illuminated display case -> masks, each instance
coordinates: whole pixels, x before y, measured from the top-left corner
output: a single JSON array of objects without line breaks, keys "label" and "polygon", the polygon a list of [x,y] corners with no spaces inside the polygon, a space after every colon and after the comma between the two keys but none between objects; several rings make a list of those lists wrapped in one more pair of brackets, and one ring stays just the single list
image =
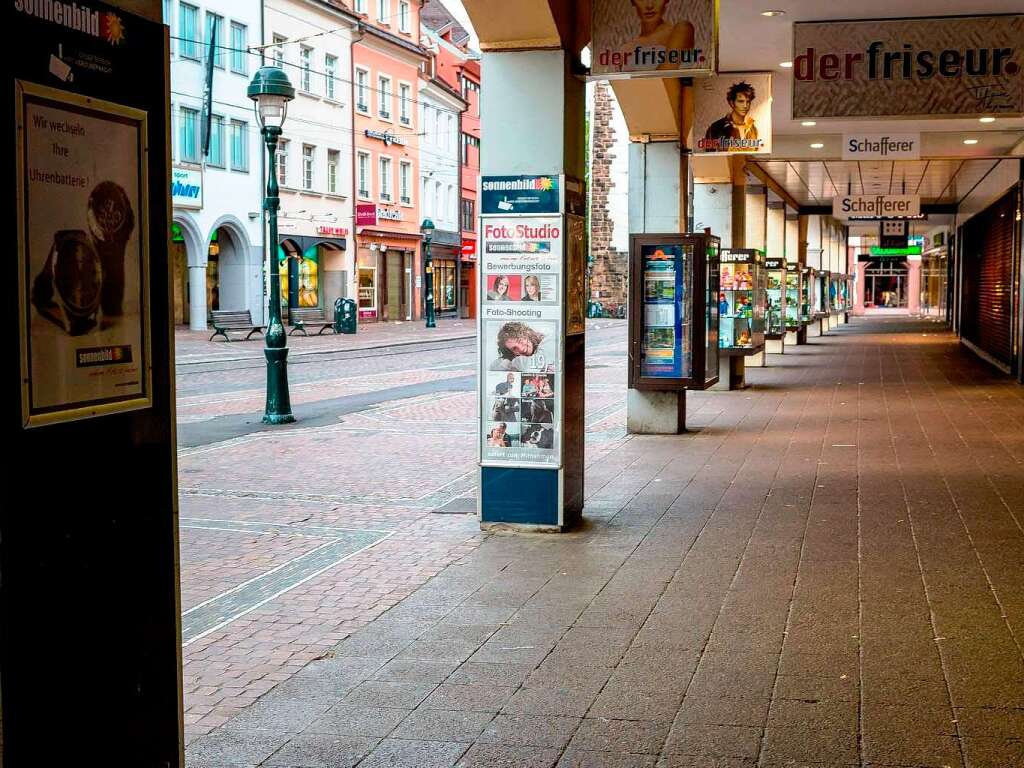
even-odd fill
[{"label": "illuminated display case", "polygon": [[705,389],[717,383],[719,355],[719,238],[708,234],[674,234],[659,235],[632,235],[630,239],[629,386],[635,389],[662,390]]},{"label": "illuminated display case", "polygon": [[831,272],[829,284],[829,302],[832,313],[840,313],[845,311],[845,306],[843,300],[843,293],[842,286],[845,282],[846,276]]},{"label": "illuminated display case", "polygon": [[818,304],[818,273],[814,268],[804,267],[801,273],[800,308],[800,323],[806,325],[818,316],[819,311]]},{"label": "illuminated display case", "polygon": [[801,314],[801,309],[807,288],[806,270],[802,271],[798,263],[788,263],[786,275],[785,320],[786,331],[795,331],[807,321]]},{"label": "illuminated display case", "polygon": [[[787,301],[786,286],[788,278],[785,259],[777,258],[766,258],[765,262],[766,280],[766,308],[765,339],[774,340],[782,339],[786,331],[786,315]],[[794,304],[794,318],[796,313],[796,305]],[[799,280],[799,272],[795,275]]]},{"label": "illuminated display case", "polygon": [[829,293],[831,273],[827,271],[823,271],[818,273],[816,303],[815,302],[816,309],[815,314],[819,317],[827,316],[831,314],[831,309],[829,301]]},{"label": "illuminated display case", "polygon": [[764,252],[754,249],[722,249],[720,256],[719,309],[719,347],[723,355],[750,355],[764,350],[765,337],[766,285],[767,278]]}]

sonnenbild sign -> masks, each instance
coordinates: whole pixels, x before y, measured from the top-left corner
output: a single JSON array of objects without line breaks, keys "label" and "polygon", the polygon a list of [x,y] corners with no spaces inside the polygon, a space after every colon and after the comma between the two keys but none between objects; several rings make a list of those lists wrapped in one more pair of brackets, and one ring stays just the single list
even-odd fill
[{"label": "sonnenbild sign", "polygon": [[798,22],[794,24],[793,85],[793,118],[842,117],[956,117],[1024,114],[1024,15],[997,15],[906,19],[821,22]]}]

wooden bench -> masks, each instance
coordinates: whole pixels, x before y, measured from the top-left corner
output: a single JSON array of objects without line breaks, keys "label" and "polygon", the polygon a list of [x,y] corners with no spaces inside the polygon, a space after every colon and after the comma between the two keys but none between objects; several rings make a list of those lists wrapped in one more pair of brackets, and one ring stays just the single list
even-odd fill
[{"label": "wooden bench", "polygon": [[329,329],[333,330],[334,325],[333,318],[328,319],[325,312],[321,309],[313,308],[301,309],[301,308],[289,310],[289,321],[293,326],[289,333],[291,335],[300,330],[304,335],[308,335],[306,325],[313,327],[319,326],[319,330],[317,335],[321,335],[325,330]]},{"label": "wooden bench", "polygon": [[209,341],[219,335],[223,336],[227,342],[232,340],[228,335],[228,331],[247,331],[246,340],[250,338],[253,333],[263,334],[263,326],[254,324],[249,310],[232,311],[212,310],[211,315],[211,322],[214,332]]}]

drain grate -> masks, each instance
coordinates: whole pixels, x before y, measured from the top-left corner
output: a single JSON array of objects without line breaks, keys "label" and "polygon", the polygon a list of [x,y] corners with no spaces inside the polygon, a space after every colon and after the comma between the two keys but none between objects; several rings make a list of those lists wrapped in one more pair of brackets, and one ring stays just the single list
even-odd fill
[{"label": "drain grate", "polygon": [[432,510],[433,514],[475,514],[477,511],[477,501],[474,495],[467,497],[458,497],[439,507]]}]

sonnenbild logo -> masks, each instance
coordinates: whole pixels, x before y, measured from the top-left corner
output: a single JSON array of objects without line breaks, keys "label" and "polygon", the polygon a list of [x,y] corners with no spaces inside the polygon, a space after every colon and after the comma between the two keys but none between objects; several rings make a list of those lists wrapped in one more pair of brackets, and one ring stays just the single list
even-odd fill
[{"label": "sonnenbild logo", "polygon": [[864,51],[828,52],[821,53],[813,47],[794,58],[793,72],[795,80],[806,82],[814,81],[859,80],[888,80],[928,80],[934,77],[957,79],[965,77],[1012,76],[1020,72],[1020,65],[1014,60],[1016,51],[1009,47],[985,47],[940,50],[916,49],[911,43],[904,43],[899,49],[887,50],[884,41],[874,41]]}]

